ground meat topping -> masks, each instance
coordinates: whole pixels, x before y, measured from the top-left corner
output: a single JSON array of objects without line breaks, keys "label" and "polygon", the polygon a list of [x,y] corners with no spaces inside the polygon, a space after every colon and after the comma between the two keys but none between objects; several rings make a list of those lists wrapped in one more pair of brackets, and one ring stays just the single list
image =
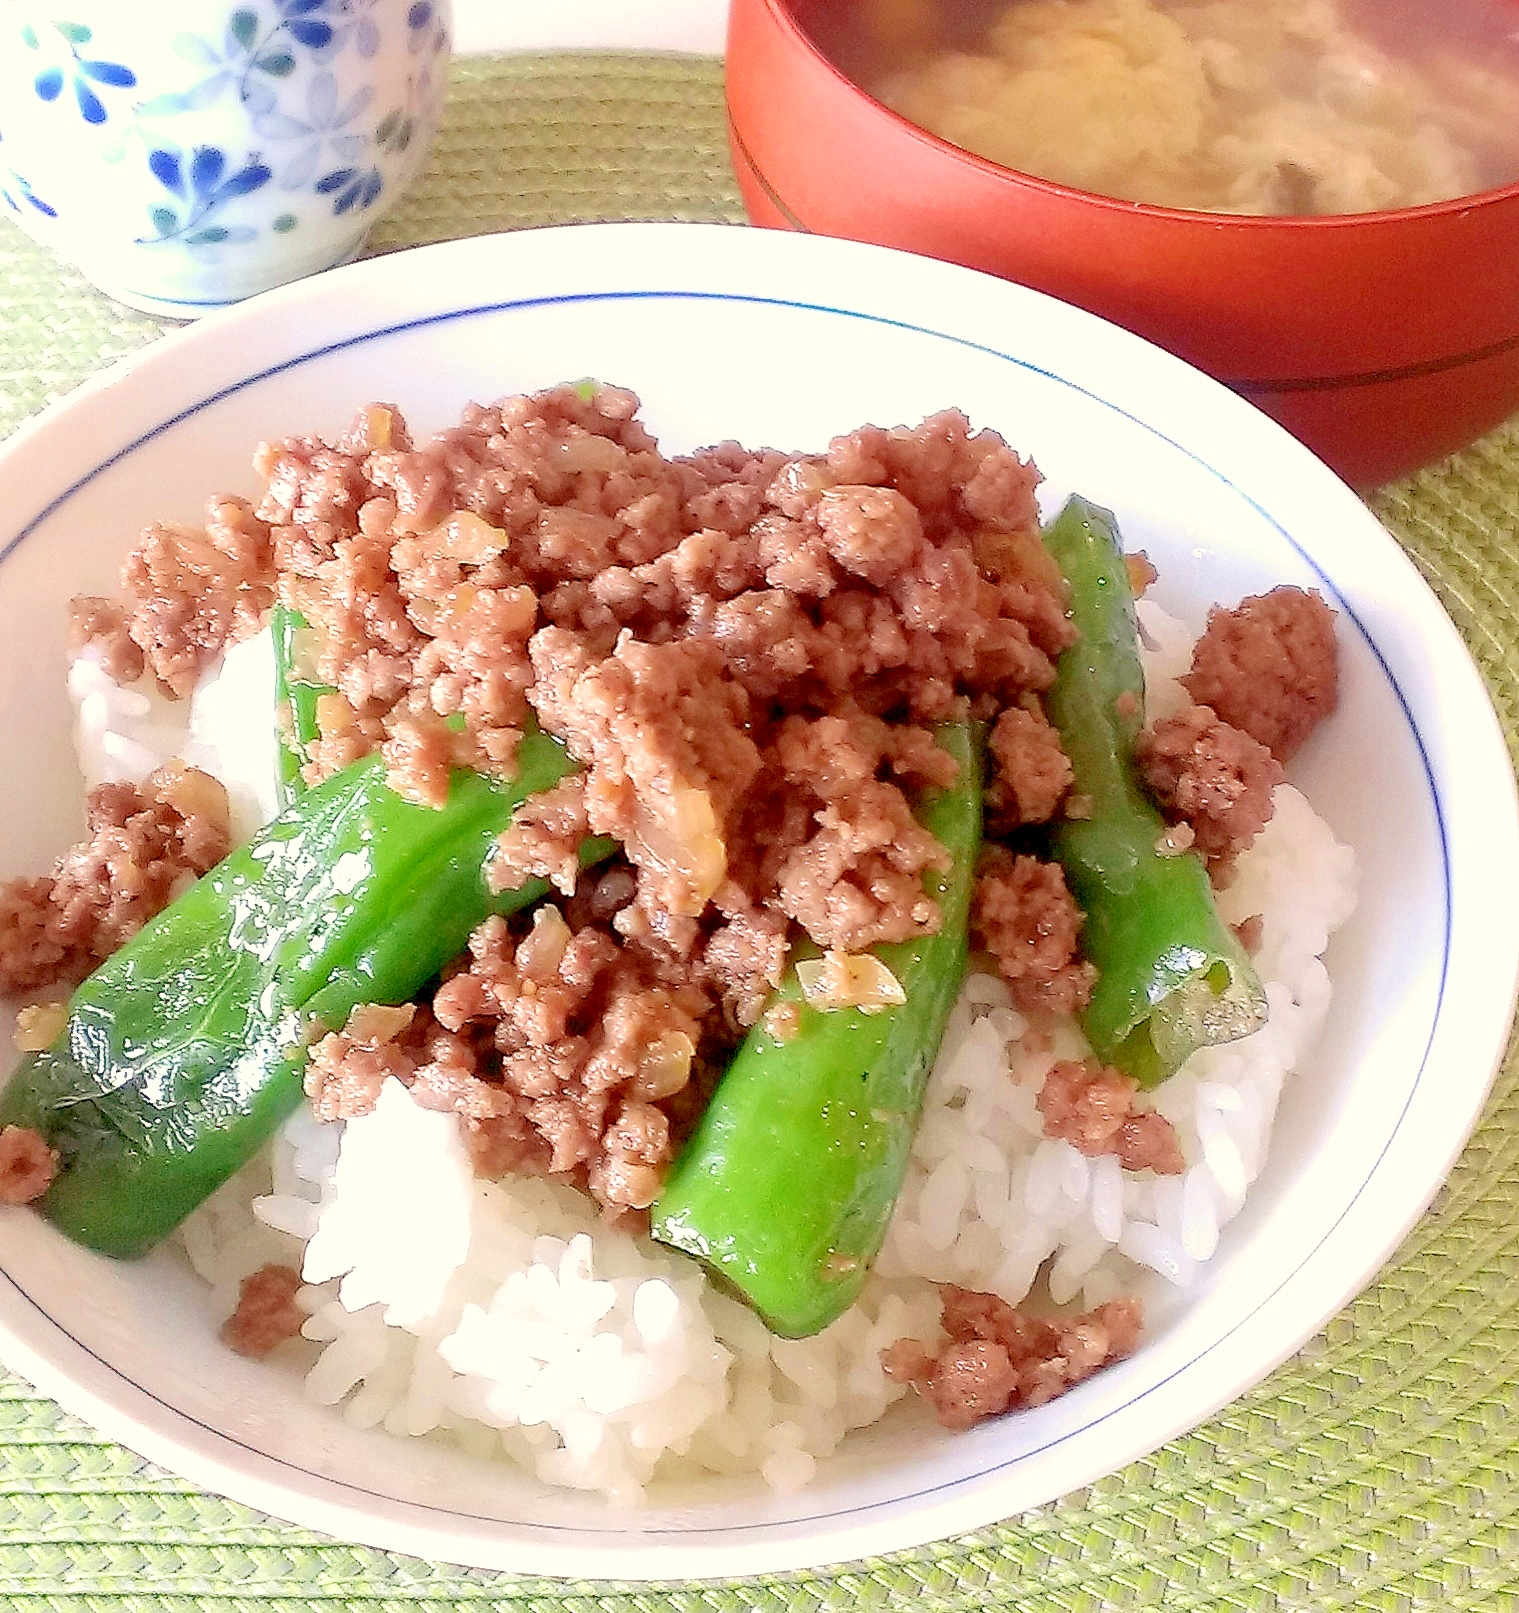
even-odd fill
[{"label": "ground meat topping", "polygon": [[[544,878],[565,895],[574,895],[579,877],[581,845],[591,832],[587,814],[584,776],[576,774],[543,792],[528,797],[515,809],[511,824],[499,835],[486,874],[492,891],[513,890],[533,878]],[[619,906],[630,900],[636,887],[630,880],[627,896]]]},{"label": "ground meat topping", "polygon": [[222,496],[209,501],[203,528],[157,523],[146,530],[122,567],[122,582],[129,608],[128,633],[143,654],[148,668],[167,692],[182,698],[229,643],[258,629],[274,599],[274,555],[268,526],[258,518],[245,500]]},{"label": "ground meat topping", "polygon": [[[259,512],[272,523],[283,594],[311,622],[318,678],[340,692],[307,771],[314,783],[422,718],[464,717],[452,760],[495,772],[509,768],[525,717],[532,674],[526,648],[543,604],[566,582],[649,560],[681,537],[679,477],[633,417],[632,395],[604,387],[587,399],[569,387],[466,412],[460,425],[415,448],[395,411],[381,409],[389,424],[377,433],[366,410],[336,445],[302,438],[265,448],[258,463],[268,481]],[[407,771],[413,740],[391,761],[392,776],[417,798],[436,799],[435,774]]]},{"label": "ground meat topping", "polygon": [[96,596],[79,595],[70,602],[68,637],[70,648],[75,654],[87,653],[95,657],[108,677],[121,684],[131,684],[142,677],[146,664],[142,647],[130,636],[131,618],[125,606],[118,602]]},{"label": "ground meat topping", "polygon": [[47,1191],[56,1174],[58,1158],[39,1133],[28,1127],[9,1125],[0,1130],[0,1204],[18,1206],[33,1202]]},{"label": "ground meat topping", "polygon": [[776,733],[770,777],[781,798],[754,803],[773,825],[768,835],[757,828],[752,840],[765,846],[757,874],[757,889],[781,912],[800,923],[819,946],[848,953],[937,931],[940,917],[936,903],[923,890],[923,873],[949,867],[948,853],[915,819],[901,786],[877,776],[884,771],[943,786],[953,781],[957,768],[924,730],[894,727],[855,709],[838,716],[784,719]]},{"label": "ground meat topping", "polygon": [[1168,815],[1190,824],[1197,850],[1212,858],[1231,857],[1250,845],[1273,814],[1272,791],[1285,776],[1283,767],[1262,743],[1219,719],[1209,707],[1195,705],[1157,722],[1139,734],[1134,755],[1149,788]]},{"label": "ground meat topping", "polygon": [[1042,824],[1052,819],[1073,782],[1073,771],[1056,730],[1041,713],[1014,706],[1001,714],[992,729],[987,743],[993,766],[986,790],[986,807],[993,828],[1003,833],[1023,825]]},{"label": "ground meat topping", "polygon": [[1157,855],[1163,857],[1176,857],[1193,848],[1196,837],[1192,825],[1184,821],[1169,825],[1157,838],[1154,844]]},{"label": "ground meat topping", "polygon": [[166,906],[186,879],[208,872],[230,849],[226,793],[217,781],[196,770],[171,765],[152,774],[141,788],[125,783],[102,784],[90,793],[87,804],[87,837],[59,858],[50,877],[13,880],[0,885],[0,994],[13,994],[80,979]]},{"label": "ground meat topping", "polygon": [[983,855],[972,903],[972,932],[978,944],[991,953],[1019,1008],[1070,1014],[1089,1002],[1096,977],[1094,966],[1078,958],[1078,936],[1083,917],[1068,889],[1061,866],[992,846]]},{"label": "ground meat topping", "polygon": [[559,736],[588,770],[584,792],[586,816],[592,830],[617,837],[639,874],[638,903],[649,913],[698,916],[726,875],[728,819],[762,767],[759,751],[746,731],[750,705],[741,688],[720,678],[721,658],[713,646],[695,642],[644,644],[623,633],[612,655],[594,664],[564,628],[546,628],[535,636],[529,648],[538,677],[532,697],[543,727]]},{"label": "ground meat topping", "polygon": [[452,734],[439,722],[426,718],[401,717],[393,721],[381,747],[388,784],[402,797],[420,805],[441,808],[447,802],[453,765],[464,759],[457,754]]},{"label": "ground meat topping", "polygon": [[552,902],[519,921],[491,918],[472,935],[467,962],[435,989],[430,1006],[409,1023],[351,1024],[316,1045],[306,1086],[323,1118],[368,1113],[386,1076],[402,1079],[420,1105],[460,1114],[477,1170],[489,1175],[520,1169],[548,1170],[581,1185],[613,1213],[644,1209],[656,1195],[674,1151],[669,1108],[694,1078],[698,1049],[711,1034],[712,997],[698,985],[661,980],[655,958],[617,938],[605,920],[574,928]]},{"label": "ground meat topping", "polygon": [[1319,722],[1336,708],[1338,688],[1334,614],[1317,592],[1282,586],[1262,595],[1248,597],[1232,610],[1213,608],[1195,649],[1190,673],[1180,680],[1195,702],[1212,708],[1223,721],[1249,734],[1285,764]]},{"label": "ground meat topping", "polygon": [[56,911],[52,902],[53,879],[46,877],[11,879],[0,886],[0,992],[8,995],[29,991],[54,983],[83,977],[88,971],[88,960],[76,954],[54,929]]},{"label": "ground meat topping", "polygon": [[236,1308],[221,1329],[221,1340],[237,1353],[257,1359],[266,1356],[287,1339],[298,1336],[307,1316],[294,1299],[302,1284],[301,1275],[290,1266],[268,1263],[242,1281]]},{"label": "ground meat topping", "polygon": [[1135,1349],[1143,1321],[1138,1300],[1114,1300],[1080,1316],[1032,1317],[1018,1311],[996,1296],[948,1286],[942,1288],[943,1326],[949,1341],[935,1353],[914,1339],[898,1341],[881,1354],[887,1376],[910,1383],[930,1401],[942,1426],[959,1431],[1010,1409],[1034,1407],[1046,1403]]},{"label": "ground meat topping", "polygon": [[408,1080],[415,1074],[416,1060],[398,1042],[412,1022],[415,1010],[409,1005],[396,1009],[367,1004],[355,1010],[342,1031],[325,1035],[312,1047],[303,1086],[316,1118],[323,1121],[355,1118],[373,1111],[387,1076]]},{"label": "ground meat topping", "polygon": [[[773,475],[752,526],[701,530],[645,566],[596,576],[590,600],[634,632],[710,637],[722,647],[729,672],[757,700],[826,707],[848,696],[880,714],[901,705],[920,720],[952,717],[965,696],[997,688],[1008,698],[1050,682],[1053,656],[1069,642],[1061,580],[1039,544],[1033,470],[991,433],[970,437],[963,416],[944,414],[911,431],[858,433],[835,441],[824,459],[753,457]],[[599,619],[586,598],[570,593],[547,602],[550,618],[586,631]],[[753,509],[756,480],[729,451],[722,463],[742,492],[733,501]],[[710,514],[711,485],[687,507],[687,520]],[[1006,571],[982,563],[992,553]]]},{"label": "ground meat topping", "polygon": [[794,1002],[778,1001],[766,1010],[763,1017],[766,1031],[780,1044],[793,1040],[800,1031],[800,1005]]},{"label": "ground meat topping", "polygon": [[724,1006],[735,1027],[745,1030],[757,1021],[771,992],[780,984],[788,955],[787,924],[782,914],[743,905],[709,934],[703,949],[702,965],[715,990],[721,994]]},{"label": "ground meat topping", "polygon": [[1086,1156],[1114,1154],[1126,1170],[1153,1170],[1158,1174],[1179,1175],[1186,1167],[1172,1123],[1155,1110],[1137,1106],[1138,1083],[1115,1070],[1079,1061],[1058,1061],[1047,1074],[1037,1100],[1047,1136],[1065,1140]]},{"label": "ground meat topping", "polygon": [[[214,500],[205,529],[153,527],[129,564],[124,607],[81,601],[76,632],[125,664],[136,645],[159,680],[183,693],[217,650],[280,601],[306,618],[295,647],[302,680],[323,686],[304,775],[311,784],[378,750],[394,787],[414,802],[442,804],[455,766],[506,774],[530,722],[563,742],[581,771],[521,809],[494,849],[487,877],[499,890],[546,878],[558,893],[551,917],[484,927],[411,1024],[386,1036],[327,1026],[309,1058],[307,1087],[319,1115],[363,1115],[389,1075],[407,1082],[418,1101],[460,1114],[480,1169],[546,1168],[572,1176],[618,1212],[644,1205],[710,1071],[762,1013],[799,931],[845,961],[878,943],[934,933],[941,917],[923,882],[948,856],[912,815],[917,791],[953,783],[954,765],[926,725],[1030,707],[1073,637],[1061,575],[1040,541],[1035,467],[951,410],[908,429],[863,428],[806,457],[721,444],[681,459],[662,456],[626,390],[588,385],[467,408],[458,425],[420,441],[390,404],[367,405],[336,438],[297,437],[259,449],[257,505]],[[86,959],[58,952],[49,884],[14,887],[0,911],[0,954],[79,972]],[[1026,822],[1048,813],[1063,787],[1059,747],[1004,722],[1006,788]],[[588,835],[612,835],[623,849],[602,871],[582,873],[578,852]],[[1083,965],[1025,988],[1044,1005],[1075,997]]]}]

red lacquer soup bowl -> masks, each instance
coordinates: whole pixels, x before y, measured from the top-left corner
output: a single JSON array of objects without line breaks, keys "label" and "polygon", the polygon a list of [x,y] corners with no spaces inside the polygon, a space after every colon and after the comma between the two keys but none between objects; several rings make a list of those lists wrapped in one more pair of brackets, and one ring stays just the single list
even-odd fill
[{"label": "red lacquer soup bowl", "polygon": [[1519,183],[1439,204],[1386,212],[1314,217],[1263,217],[1184,211],[1103,197],[1016,172],[963,151],[906,121],[847,78],[817,43],[846,22],[851,0],[732,0],[727,69],[729,124],[735,166],[749,216],[759,224],[875,242],[979,268],[1085,307],[1160,344],[1230,385],[1289,428],[1356,487],[1374,486],[1457,450],[1519,408]]}]

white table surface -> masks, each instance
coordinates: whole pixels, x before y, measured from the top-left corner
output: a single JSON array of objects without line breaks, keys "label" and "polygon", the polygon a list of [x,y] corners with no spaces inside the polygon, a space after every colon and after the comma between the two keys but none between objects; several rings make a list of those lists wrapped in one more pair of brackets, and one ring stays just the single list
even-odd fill
[{"label": "white table surface", "polygon": [[719,55],[723,50],[728,0],[454,0],[455,48],[461,54],[519,50],[594,49],[667,50]]}]

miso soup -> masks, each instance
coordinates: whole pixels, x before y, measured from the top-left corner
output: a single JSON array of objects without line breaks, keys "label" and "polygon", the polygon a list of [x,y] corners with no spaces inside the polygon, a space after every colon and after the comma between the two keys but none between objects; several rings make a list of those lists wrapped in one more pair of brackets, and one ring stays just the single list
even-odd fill
[{"label": "miso soup", "polygon": [[1099,194],[1180,208],[1252,214],[1340,214],[1422,205],[1478,192],[1519,180],[1519,0],[989,0],[857,0],[851,7],[813,2],[797,9],[838,65],[891,108],[946,140],[1007,167]]}]

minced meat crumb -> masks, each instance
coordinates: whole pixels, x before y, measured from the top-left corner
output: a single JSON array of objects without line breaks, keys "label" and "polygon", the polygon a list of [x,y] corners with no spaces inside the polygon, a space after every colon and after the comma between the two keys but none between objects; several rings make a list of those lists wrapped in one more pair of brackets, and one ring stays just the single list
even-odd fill
[{"label": "minced meat crumb", "polygon": [[302,1284],[301,1275],[291,1267],[279,1264],[266,1264],[241,1282],[237,1307],[221,1328],[221,1340],[235,1352],[256,1359],[266,1356],[288,1339],[298,1336],[307,1316],[294,1299]]},{"label": "minced meat crumb", "polygon": [[1285,775],[1282,765],[1262,743],[1219,718],[1208,706],[1193,705],[1174,715],[1157,721],[1138,736],[1134,755],[1149,788],[1168,815],[1185,821],[1192,829],[1196,847],[1210,858],[1232,857],[1250,845],[1273,814],[1272,792]]},{"label": "minced meat crumb", "polygon": [[652,920],[657,913],[692,919],[700,914],[727,874],[726,825],[762,766],[759,750],[750,736],[751,702],[742,687],[722,677],[723,658],[715,644],[696,640],[649,644],[622,633],[609,657],[594,659],[570,630],[550,627],[536,634],[529,649],[537,677],[533,698],[544,727],[563,738],[572,755],[586,767],[585,814],[592,831],[617,838],[640,875],[638,901]]},{"label": "minced meat crumb", "polygon": [[953,782],[957,767],[921,728],[893,725],[854,709],[836,715],[818,718],[786,717],[775,734],[769,798],[752,797],[750,806],[775,829],[767,836],[756,822],[751,844],[763,852],[750,874],[749,887],[803,927],[819,946],[851,953],[938,930],[938,907],[922,888],[925,871],[948,869],[949,857],[938,841],[917,823],[898,779],[942,786]]},{"label": "minced meat crumb", "polygon": [[1258,740],[1279,762],[1286,763],[1322,719],[1335,709],[1338,692],[1337,658],[1333,612],[1317,592],[1282,586],[1262,595],[1248,597],[1232,610],[1216,608],[1209,613],[1205,630],[1194,650],[1191,671],[1180,680],[1196,703],[1213,709],[1222,720]]},{"label": "minced meat crumb", "polygon": [[[591,832],[587,816],[584,774],[575,774],[546,790],[530,796],[515,809],[510,826],[499,835],[486,871],[492,891],[514,889],[533,878],[546,879],[564,895],[574,895],[579,878],[581,846]],[[630,877],[628,900],[636,888]]]},{"label": "minced meat crumb", "polygon": [[0,1204],[18,1206],[33,1202],[47,1191],[56,1175],[58,1156],[37,1131],[27,1127],[9,1125],[0,1130]]},{"label": "minced meat crumb", "polygon": [[695,983],[664,983],[650,958],[595,921],[573,930],[557,906],[548,902],[514,926],[499,917],[488,920],[472,935],[467,962],[436,989],[428,1009],[407,1024],[389,1023],[378,1031],[354,1022],[315,1045],[307,1074],[307,1092],[320,1118],[350,1118],[370,1112],[386,1077],[401,1079],[421,1106],[460,1114],[478,1169],[496,1176],[509,1169],[547,1170],[583,1185],[610,1211],[643,1210],[656,1196],[673,1149],[667,1106],[690,1082],[713,999]]},{"label": "minced meat crumb", "polygon": [[1020,826],[1050,822],[1073,783],[1073,768],[1063,749],[1057,731],[1040,712],[1014,707],[1002,713],[989,734],[988,749],[992,764],[986,790],[986,805],[989,823],[996,832],[1006,832]]},{"label": "minced meat crumb", "polygon": [[419,805],[440,808],[446,804],[455,756],[453,736],[441,722],[432,718],[401,717],[395,721],[381,747],[388,783],[400,796]]},{"label": "minced meat crumb", "polygon": [[702,948],[700,964],[714,991],[720,993],[724,1015],[737,1029],[746,1030],[758,1020],[769,997],[782,979],[789,951],[788,926],[784,915],[767,908],[747,906],[734,900],[732,914],[710,931]]},{"label": "minced meat crumb", "polygon": [[202,527],[157,523],[145,531],[123,565],[122,581],[127,603],[127,632],[160,685],[175,697],[187,697],[200,676],[233,640],[259,628],[274,599],[273,553],[269,529],[242,499],[220,495],[209,501]]},{"label": "minced meat crumb", "polygon": [[59,858],[50,877],[11,880],[0,886],[0,994],[15,994],[80,979],[166,906],[185,880],[208,871],[227,854],[230,845],[227,798],[221,783],[196,770],[172,766],[154,772],[141,787],[125,783],[104,783],[90,792],[87,803],[87,837]]},{"label": "minced meat crumb", "polygon": [[1011,1409],[1036,1407],[1062,1394],[1103,1367],[1133,1352],[1143,1323],[1139,1300],[1115,1300],[1079,1316],[1033,1317],[1020,1312],[995,1295],[948,1286],[941,1288],[942,1324],[949,1340],[935,1352],[914,1339],[900,1340],[882,1352],[882,1364],[889,1378],[910,1383],[929,1400],[942,1426],[957,1431]]},{"label": "minced meat crumb", "polygon": [[354,1118],[372,1111],[386,1077],[411,1078],[416,1062],[397,1044],[416,1016],[412,1005],[390,1009],[367,1004],[355,1010],[342,1031],[324,1036],[312,1046],[303,1086],[316,1118],[323,1121]]},{"label": "minced meat crumb", "polygon": [[1065,1060],[1056,1062],[1046,1075],[1037,1102],[1047,1136],[1065,1140],[1089,1157],[1112,1153],[1126,1170],[1148,1170],[1167,1175],[1180,1174],[1186,1166],[1172,1122],[1157,1111],[1136,1105],[1139,1083],[1113,1069],[1078,1061]]},{"label": "minced meat crumb", "polygon": [[74,653],[87,652],[94,656],[108,677],[123,685],[133,683],[142,677],[146,664],[142,648],[130,635],[131,620],[129,612],[120,602],[96,596],[80,595],[71,600],[69,611],[69,645]]},{"label": "minced meat crumb", "polygon": [[1094,966],[1078,957],[1078,941],[1082,915],[1067,886],[1061,866],[1025,855],[1015,856],[1001,847],[989,847],[983,854],[974,892],[971,919],[973,937],[993,957],[1019,1008],[1066,1014],[1075,1012],[1089,1001],[1096,977]]}]

